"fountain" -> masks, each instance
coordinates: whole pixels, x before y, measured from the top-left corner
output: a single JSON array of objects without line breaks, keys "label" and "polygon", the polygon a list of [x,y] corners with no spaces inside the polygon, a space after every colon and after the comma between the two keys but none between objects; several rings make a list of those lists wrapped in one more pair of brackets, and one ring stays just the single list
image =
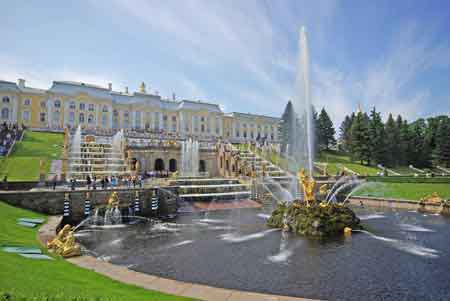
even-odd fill
[{"label": "fountain", "polygon": [[78,127],[73,137],[68,158],[69,166],[68,171],[71,179],[84,180],[88,175],[92,179],[94,176],[98,178],[108,176],[126,176],[130,174],[125,161],[124,144],[124,135],[123,130],[117,132],[112,138],[108,137],[96,137],[92,135],[87,135],[83,136],[80,127]]},{"label": "fountain", "polygon": [[[335,201],[336,195],[345,188],[362,183],[357,178],[344,184],[325,199],[319,200],[315,193],[316,182],[313,177],[313,160],[314,154],[313,145],[314,129],[312,116],[313,112],[313,107],[310,95],[308,42],[305,29],[303,26],[300,31],[299,46],[300,53],[298,70],[296,82],[296,91],[293,104],[295,115],[289,122],[293,122],[294,135],[290,135],[289,139],[290,150],[297,169],[302,168],[298,173],[298,186],[302,188],[304,198],[291,201],[287,199],[280,202],[266,223],[271,227],[278,228],[307,236],[320,237],[326,237],[346,233],[350,233],[352,228],[361,229],[360,221],[351,209]],[[326,189],[321,186],[320,195],[326,195]]]},{"label": "fountain", "polygon": [[199,170],[199,142],[190,138],[182,142],[181,153],[182,167],[181,171],[181,175],[185,177],[194,177],[198,176]]},{"label": "fountain", "polygon": [[[330,201],[335,195],[333,193],[329,200],[325,199],[321,201],[316,198],[315,193],[316,182],[313,178],[306,175],[304,170],[301,170],[298,175],[299,179],[299,185],[303,190],[303,200],[295,200],[291,202],[279,202],[277,207],[273,212],[267,223],[270,227],[279,228],[285,231],[291,231],[302,235],[316,237],[327,237],[351,232],[351,229],[361,229],[360,220],[350,208],[340,203]],[[349,184],[344,184],[343,187]]]}]

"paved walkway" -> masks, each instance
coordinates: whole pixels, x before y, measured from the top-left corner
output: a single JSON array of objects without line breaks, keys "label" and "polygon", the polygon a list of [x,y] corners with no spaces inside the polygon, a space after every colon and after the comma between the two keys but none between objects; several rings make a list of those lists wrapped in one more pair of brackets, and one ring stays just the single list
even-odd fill
[{"label": "paved walkway", "polygon": [[[220,288],[168,279],[142,273],[130,270],[125,267],[116,265],[103,261],[99,260],[94,257],[85,255],[68,259],[66,260],[82,268],[89,269],[113,279],[121,282],[138,286],[146,289],[159,291],[165,293],[194,298],[202,300],[219,301],[313,301],[309,299],[247,292]],[[45,245],[48,240],[55,236],[56,229],[61,221],[61,217],[50,216],[46,224],[41,227],[38,233],[38,238],[41,243]]]}]

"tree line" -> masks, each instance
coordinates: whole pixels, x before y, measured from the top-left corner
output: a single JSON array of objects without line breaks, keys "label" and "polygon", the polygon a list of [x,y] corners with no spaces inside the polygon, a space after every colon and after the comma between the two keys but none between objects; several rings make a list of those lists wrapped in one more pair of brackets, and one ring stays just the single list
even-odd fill
[{"label": "tree line", "polygon": [[[345,117],[339,129],[339,136],[336,142],[336,132],[333,123],[324,107],[319,113],[312,107],[312,117],[314,128],[314,138],[316,152],[337,148],[349,154],[352,160],[367,165],[382,165],[388,167],[392,167],[412,165],[419,168],[430,168],[433,164],[445,167],[450,167],[450,117],[446,115],[441,115],[424,119],[420,118],[410,123],[399,114],[396,118],[390,113],[385,123],[375,107],[368,114],[359,110]],[[281,151],[285,153],[300,149],[305,142],[298,138],[298,133],[302,126],[302,122],[295,113],[292,103],[289,101],[282,116],[281,133]]]},{"label": "tree line", "polygon": [[384,123],[380,114],[374,107],[369,114],[359,111],[346,116],[340,127],[339,148],[344,151],[348,152],[354,161],[360,161],[361,164],[374,165],[380,164],[389,167],[413,165],[420,168],[429,168],[434,164],[446,167],[450,166],[450,116],[442,115],[425,119],[421,118],[410,123],[399,114],[394,120],[393,114],[389,114],[387,119]]}]

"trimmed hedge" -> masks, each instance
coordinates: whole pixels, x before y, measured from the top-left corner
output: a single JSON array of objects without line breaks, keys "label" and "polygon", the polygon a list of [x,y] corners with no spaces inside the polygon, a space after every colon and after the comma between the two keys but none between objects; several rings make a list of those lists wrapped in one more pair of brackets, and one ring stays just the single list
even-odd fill
[{"label": "trimmed hedge", "polygon": [[369,176],[365,178],[370,182],[376,182],[399,183],[435,183],[446,184],[446,183],[450,184],[450,177],[444,177],[440,176],[430,177],[418,176],[420,177],[404,176]]}]

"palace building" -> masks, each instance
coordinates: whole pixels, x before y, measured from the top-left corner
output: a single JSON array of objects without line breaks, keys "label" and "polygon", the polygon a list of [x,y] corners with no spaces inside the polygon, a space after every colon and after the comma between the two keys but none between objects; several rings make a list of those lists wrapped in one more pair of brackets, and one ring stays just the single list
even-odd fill
[{"label": "palace building", "polygon": [[67,127],[73,128],[79,125],[84,129],[117,131],[119,129],[173,133],[182,137],[192,136],[200,138],[222,138],[232,142],[254,141],[260,138],[272,142],[278,141],[279,137],[278,131],[280,118],[243,113],[226,113],[222,111],[219,105],[200,101],[167,99],[162,98],[157,92],[150,93],[143,82],[140,86],[139,91],[130,93],[126,87],[123,92],[114,91],[111,84],[105,87],[80,82],[62,81],[54,81],[50,89],[46,90],[28,87],[24,79],[19,79],[18,82],[0,81],[0,122],[15,123],[22,124],[30,128],[55,131],[60,131]]}]

